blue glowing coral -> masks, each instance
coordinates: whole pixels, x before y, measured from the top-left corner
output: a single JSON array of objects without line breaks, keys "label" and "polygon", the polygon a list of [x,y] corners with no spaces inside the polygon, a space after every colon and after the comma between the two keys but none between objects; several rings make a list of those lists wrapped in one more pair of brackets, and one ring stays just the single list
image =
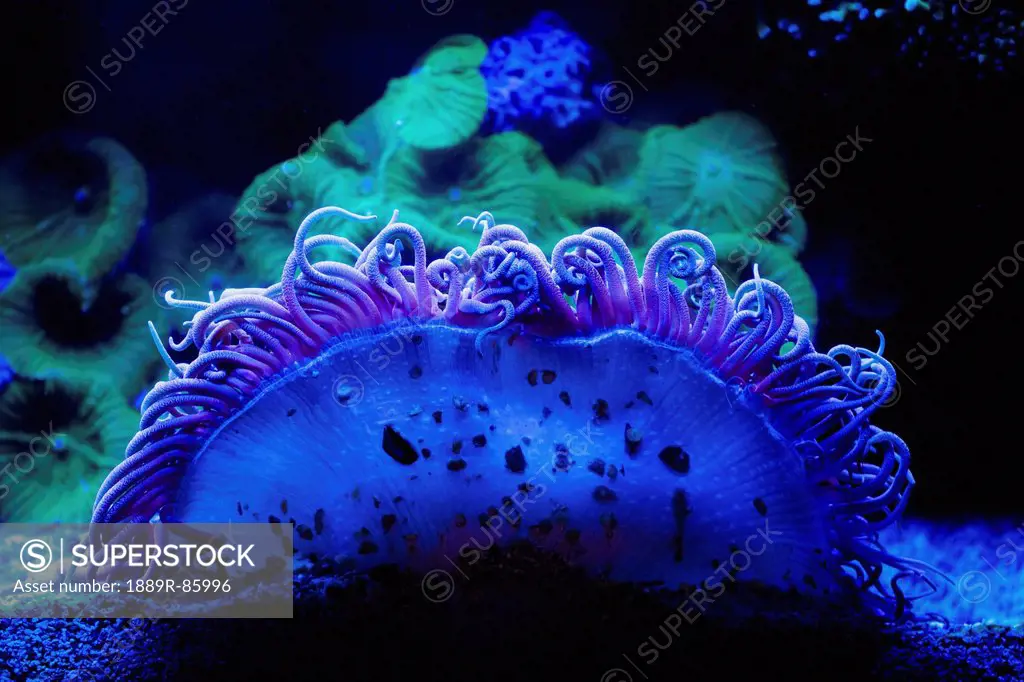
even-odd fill
[{"label": "blue glowing coral", "polygon": [[[686,229],[660,237],[639,269],[621,236],[598,226],[560,240],[549,257],[513,225],[496,225],[489,212],[469,221],[483,230],[473,254],[460,246],[429,262],[421,233],[395,215],[363,250],[341,236],[308,234],[325,217],[374,220],[331,206],[310,213],[299,228],[280,283],[266,289],[227,290],[215,301],[167,301],[194,314],[185,338],[171,347],[200,349],[192,363],[176,365],[159,345],[171,373],[145,397],[139,432],[97,494],[94,521],[292,521],[301,552],[343,557],[358,570],[389,562],[424,568],[454,554],[471,561],[491,545],[525,540],[614,580],[709,586],[709,573],[744,548],[758,557],[741,570],[742,578],[818,594],[864,594],[879,611],[898,614],[908,603],[899,581],[922,574],[919,563],[885,552],[876,535],[901,515],[913,485],[906,443],[868,421],[896,388],[895,370],[880,352],[844,345],[819,353],[785,290],[756,274],[730,297],[710,239]],[[310,262],[310,253],[325,245],[351,252],[356,263]],[[887,565],[895,574],[883,584],[879,577]]]},{"label": "blue glowing coral", "polygon": [[[0,294],[13,281],[16,271],[14,267],[5,257],[2,250],[0,250]],[[13,371],[10,366],[4,358],[0,355],[0,391],[13,379]]]},{"label": "blue glowing coral", "polygon": [[766,13],[784,7],[780,4],[773,7],[766,3],[759,4],[758,36],[762,39],[783,35],[804,46],[808,56],[814,58],[824,54],[831,45],[842,44],[862,34],[875,46],[880,34],[878,27],[884,24],[899,37],[898,51],[922,68],[931,53],[942,54],[952,48],[959,60],[977,65],[979,76],[988,70],[1001,72],[1017,58],[1017,42],[1024,34],[1024,23],[1019,10],[987,0],[867,0],[861,2],[842,0],[807,0],[805,9],[776,18]]},{"label": "blue glowing coral", "polygon": [[588,85],[592,59],[592,49],[553,12],[542,12],[536,16],[527,28],[513,35],[500,38],[492,44],[480,70],[487,81],[490,125],[494,131],[529,130],[538,125],[562,129],[598,115],[599,109]]}]

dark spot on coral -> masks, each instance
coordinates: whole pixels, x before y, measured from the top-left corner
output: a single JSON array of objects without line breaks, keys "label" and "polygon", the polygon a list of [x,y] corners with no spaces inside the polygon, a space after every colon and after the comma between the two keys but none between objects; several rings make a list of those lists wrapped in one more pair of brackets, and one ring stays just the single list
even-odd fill
[{"label": "dark spot on coral", "polygon": [[603,477],[605,473],[606,469],[606,465],[604,461],[600,459],[596,459],[589,464],[588,463],[587,469],[601,477]]},{"label": "dark spot on coral", "polygon": [[293,526],[297,526],[298,525],[295,519],[293,518],[289,518],[289,523],[293,525]]},{"label": "dark spot on coral", "polygon": [[787,568],[783,575],[783,580],[787,581],[791,581],[792,577],[792,572],[790,568]]},{"label": "dark spot on coral", "polygon": [[464,412],[468,409],[469,403],[461,396],[457,395],[452,397],[452,402],[453,406],[458,410]]},{"label": "dark spot on coral", "polygon": [[556,377],[556,373],[551,370],[543,370],[541,376],[543,384],[549,385],[555,381]]},{"label": "dark spot on coral", "polygon": [[411,337],[411,340],[414,345],[419,345],[423,342],[423,338],[422,335],[416,334]]},{"label": "dark spot on coral", "polygon": [[[316,534],[318,535],[322,534],[324,527],[325,514],[325,510],[321,508],[317,508],[314,514],[314,529]],[[379,501],[378,504],[379,507]]]},{"label": "dark spot on coral", "polygon": [[752,501],[755,508],[761,516],[766,516],[768,511],[767,506],[764,501],[760,498],[756,498]]},{"label": "dark spot on coral", "polygon": [[610,420],[610,410],[609,405],[605,399],[599,399],[593,404],[592,408],[595,416],[595,420],[599,422]]},{"label": "dark spot on coral", "polygon": [[570,467],[570,463],[569,452],[567,448],[564,444],[555,444],[555,466],[556,470],[567,471]]},{"label": "dark spot on coral", "polygon": [[478,412],[482,414],[489,414],[489,406],[485,403],[479,403],[477,406]]},{"label": "dark spot on coral", "polygon": [[680,446],[669,446],[662,449],[658,456],[661,462],[674,472],[681,474],[688,474],[690,470],[690,456]]},{"label": "dark spot on coral", "polygon": [[565,532],[565,539],[568,544],[573,545],[578,543],[581,535],[581,531],[577,529],[570,529]]},{"label": "dark spot on coral", "polygon": [[273,515],[268,515],[268,523],[274,524],[278,524],[281,522],[279,518]]},{"label": "dark spot on coral", "polygon": [[447,466],[448,470],[455,472],[463,470],[466,468],[467,464],[465,460],[457,457],[447,462]]},{"label": "dark spot on coral", "polygon": [[288,505],[287,500],[282,500],[280,504],[280,507],[283,514],[287,514],[288,512]]},{"label": "dark spot on coral", "polygon": [[422,376],[423,372],[422,368],[417,365],[410,368],[409,373],[410,378],[414,379],[418,379]]},{"label": "dark spot on coral", "polygon": [[486,446],[487,442],[486,436],[482,434],[477,435],[473,436],[472,441],[473,445],[478,448]]},{"label": "dark spot on coral", "polygon": [[641,391],[636,394],[636,398],[650,406],[653,406],[653,402],[645,391]]},{"label": "dark spot on coral", "polygon": [[526,460],[521,447],[517,445],[505,452],[505,465],[507,469],[513,473],[522,473],[526,467]]},{"label": "dark spot on coral", "polygon": [[683,560],[683,539],[681,535],[677,534],[673,538],[673,561],[680,564]]},{"label": "dark spot on coral", "polygon": [[608,477],[611,481],[615,481],[618,476],[618,470],[613,466],[609,466],[607,472]]},{"label": "dark spot on coral", "polygon": [[524,436],[520,439],[524,445],[530,445],[532,441],[528,436]]},{"label": "dark spot on coral", "polygon": [[625,448],[628,455],[634,457],[638,454],[642,441],[642,435],[627,422],[624,429]]},{"label": "dark spot on coral", "polygon": [[492,425],[489,426],[489,430],[492,432],[496,431],[496,426],[492,424]]},{"label": "dark spot on coral", "polygon": [[462,440],[457,440],[452,443],[451,451],[455,454],[460,454],[462,449],[463,444]]},{"label": "dark spot on coral", "polygon": [[559,398],[563,404],[567,406],[567,407],[571,407],[571,399],[569,393],[566,391],[561,391],[559,394]]},{"label": "dark spot on coral", "polygon": [[527,493],[532,492],[535,488],[534,484],[527,482],[523,482],[518,485],[517,488],[520,491]]},{"label": "dark spot on coral", "polygon": [[616,493],[606,486],[601,485],[595,488],[592,494],[594,500],[600,503],[614,502],[618,499]]},{"label": "dark spot on coral", "polygon": [[422,450],[422,454],[425,459],[429,459],[432,455],[432,451],[428,448],[423,448]]},{"label": "dark spot on coral", "polygon": [[360,530],[356,532],[356,537],[360,537],[365,538],[370,536],[371,532],[365,526],[360,528]]},{"label": "dark spot on coral", "polygon": [[239,516],[243,516],[243,511],[242,506],[240,502],[238,502],[237,505],[237,512]]},{"label": "dark spot on coral", "polygon": [[381,505],[381,500],[375,496],[373,496],[373,504],[375,509],[379,509]]},{"label": "dark spot on coral", "polygon": [[816,589],[817,587],[816,582],[813,577],[809,574],[805,574],[803,577],[803,582],[812,588]]},{"label": "dark spot on coral", "polygon": [[388,533],[395,523],[396,523],[397,519],[396,515],[392,514],[386,514],[381,517],[382,530],[383,529],[384,534]]},{"label": "dark spot on coral", "polygon": [[432,417],[436,424],[442,424],[442,416],[443,418],[442,412],[440,410],[432,412]]},{"label": "dark spot on coral", "polygon": [[546,419],[551,416],[552,412],[553,411],[549,408],[545,406],[542,410],[542,419]]},{"label": "dark spot on coral", "polygon": [[649,372],[653,374],[659,374],[659,371],[656,366],[652,365],[648,367]]},{"label": "dark spot on coral", "polygon": [[527,380],[530,386],[536,386],[538,382],[538,371],[534,369],[530,370],[527,376]]},{"label": "dark spot on coral", "polygon": [[397,496],[392,499],[393,504],[398,504],[404,501],[404,497],[400,496]]},{"label": "dark spot on coral", "polygon": [[632,408],[636,402],[631,400],[631,401],[628,402],[623,406],[627,409]]},{"label": "dark spot on coral", "polygon": [[713,570],[717,570],[721,564],[721,562],[717,559],[713,559],[711,562],[711,566]]},{"label": "dark spot on coral", "polygon": [[488,522],[492,516],[490,516],[486,513],[480,513],[478,516],[478,522],[481,528],[482,528],[488,525]]},{"label": "dark spot on coral", "polygon": [[454,525],[458,528],[462,528],[466,526],[467,520],[464,514],[458,513],[455,518]]},{"label": "dark spot on coral", "polygon": [[301,539],[308,541],[311,541],[313,538],[313,532],[308,526],[304,525],[297,525],[296,531]]},{"label": "dark spot on coral", "polygon": [[287,411],[287,416],[290,417],[296,414],[297,411],[296,408],[292,408]]},{"label": "dark spot on coral", "polygon": [[410,465],[416,462],[418,458],[418,454],[414,446],[400,434],[391,425],[387,425],[383,432],[382,443],[382,447],[387,454],[395,461],[403,465]]},{"label": "dark spot on coral", "polygon": [[361,555],[375,554],[378,550],[378,546],[374,543],[370,541],[363,541],[359,546],[357,552]]}]

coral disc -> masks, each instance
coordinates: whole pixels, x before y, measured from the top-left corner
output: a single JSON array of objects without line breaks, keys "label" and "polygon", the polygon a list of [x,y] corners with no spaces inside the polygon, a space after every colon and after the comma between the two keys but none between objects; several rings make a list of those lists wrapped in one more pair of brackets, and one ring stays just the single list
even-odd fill
[{"label": "coral disc", "polygon": [[[395,215],[363,250],[341,236],[307,234],[318,221],[330,216],[365,222],[375,219],[330,206],[312,212],[300,226],[278,286],[225,291],[217,301],[167,301],[196,313],[178,350],[194,344],[200,353],[190,364],[174,364],[160,346],[171,373],[144,400],[140,430],[98,493],[93,520],[279,521],[296,523],[299,550],[332,555],[366,568],[386,561],[423,566],[453,551],[464,558],[495,543],[533,542],[613,578],[695,584],[714,571],[818,593],[856,586],[889,612],[904,606],[903,593],[890,594],[877,578],[886,564],[905,574],[918,571],[913,561],[889,555],[877,543],[877,533],[901,515],[912,486],[908,448],[899,438],[870,424],[869,417],[895,391],[895,371],[879,352],[844,345],[819,353],[785,290],[755,273],[730,296],[710,239],[682,229],[656,241],[639,270],[623,238],[599,226],[561,240],[548,257],[513,225],[497,225],[488,212],[470,220],[483,231],[473,254],[460,247],[429,263],[422,235]],[[322,245],[359,253],[355,265],[308,259]]]},{"label": "coral disc", "polygon": [[189,522],[292,520],[299,526],[298,549],[322,555],[352,557],[362,569],[381,562],[424,564],[522,538],[606,572],[613,579],[698,583],[749,539],[752,553],[772,547],[749,573],[780,584],[793,565],[807,564],[823,585],[827,582],[813,567],[813,551],[827,545],[822,503],[806,483],[801,458],[752,406],[740,405],[731,388],[704,369],[690,351],[652,341],[636,331],[621,329],[582,339],[551,339],[510,333],[492,336],[478,355],[475,331],[441,323],[400,325],[389,330],[343,338],[311,363],[278,379],[212,435],[182,481],[175,514]]}]

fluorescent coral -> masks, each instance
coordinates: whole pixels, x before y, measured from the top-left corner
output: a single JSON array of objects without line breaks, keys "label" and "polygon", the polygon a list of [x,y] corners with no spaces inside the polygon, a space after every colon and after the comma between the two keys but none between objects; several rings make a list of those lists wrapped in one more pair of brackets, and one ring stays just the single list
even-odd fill
[{"label": "fluorescent coral", "polygon": [[8,261],[17,267],[49,258],[68,258],[86,282],[90,283],[110,271],[131,247],[147,207],[147,185],[144,170],[130,153],[115,141],[105,138],[81,139],[64,135],[45,139],[0,164],[0,247]]},{"label": "fluorescent coral", "polygon": [[776,151],[776,142],[765,128],[751,117],[735,112],[714,114],[688,127],[656,126],[648,130],[640,154],[636,191],[638,196],[647,206],[656,225],[686,225],[710,234],[733,233],[749,234],[787,194],[787,184]]},{"label": "fluorescent coral", "polygon": [[541,126],[563,129],[581,121],[597,117],[601,113],[588,84],[592,60],[592,49],[553,12],[542,12],[536,16],[527,28],[513,35],[500,38],[494,42],[481,66],[481,70],[487,82],[490,127],[496,131],[522,130],[529,131]]},{"label": "fluorescent coral", "polygon": [[3,472],[0,501],[0,521],[47,523],[53,522],[84,523],[90,518],[89,510],[105,473],[117,462],[116,450],[132,435],[137,417],[116,387],[94,375],[85,381],[17,379],[0,393],[0,468]]},{"label": "fluorescent coral", "polygon": [[[485,528],[510,523],[500,542],[523,538],[614,579],[696,584],[740,542],[760,529],[776,539],[743,577],[826,595],[856,589],[880,610],[891,614],[906,603],[877,578],[883,565],[896,567],[898,581],[918,567],[881,549],[876,534],[901,515],[912,486],[907,445],[869,423],[871,414],[895,389],[895,371],[879,352],[844,345],[818,353],[784,289],[764,278],[742,283],[730,298],[711,241],[695,231],[675,231],[657,240],[639,271],[624,241],[609,229],[593,228],[559,241],[549,258],[518,229],[483,214],[472,221],[483,230],[476,250],[453,248],[445,258],[429,261],[423,235],[396,215],[362,250],[342,236],[308,234],[329,215],[364,224],[374,219],[328,206],[311,213],[299,228],[278,285],[227,291],[216,301],[168,301],[195,314],[180,349],[194,345],[200,353],[191,363],[175,364],[144,400],[140,429],[97,495],[93,520],[278,521],[282,508],[297,526],[300,551],[340,556],[364,569],[386,561],[427,566],[444,552],[471,550]],[[330,245],[355,255],[355,265],[309,261],[314,249]]]},{"label": "fluorescent coral", "polygon": [[[131,274],[107,277],[91,286],[87,285],[73,261],[51,259],[19,269],[12,284],[0,295],[0,324],[5,332],[0,337],[0,352],[18,375],[35,378],[63,377],[90,380],[106,368],[112,381],[128,394],[137,391],[146,372],[148,338],[141,326],[154,313],[150,287],[138,276]],[[90,299],[88,291],[96,292]]]},{"label": "fluorescent coral", "polygon": [[429,51],[406,77],[391,81],[383,99],[376,106],[387,113],[393,123],[399,139],[415,149],[432,150],[451,148],[469,139],[480,127],[487,111],[487,89],[479,67],[486,53],[486,47],[481,40],[473,36],[456,36],[444,40]]},{"label": "fluorescent coral", "polygon": [[1018,41],[1024,33],[1024,21],[1017,10],[996,6],[989,0],[880,0],[857,2],[829,0],[808,0],[806,9],[799,13],[789,12],[784,17],[766,2],[761,5],[758,35],[761,40],[788,39],[803,47],[810,58],[817,58],[841,48],[843,44],[861,37],[879,43],[890,35],[898,36],[892,50],[881,47],[876,51],[890,61],[894,52],[911,60],[911,64],[922,67],[928,62],[930,54],[953,53],[960,60],[974,65],[979,75],[1001,72],[1018,57]]}]

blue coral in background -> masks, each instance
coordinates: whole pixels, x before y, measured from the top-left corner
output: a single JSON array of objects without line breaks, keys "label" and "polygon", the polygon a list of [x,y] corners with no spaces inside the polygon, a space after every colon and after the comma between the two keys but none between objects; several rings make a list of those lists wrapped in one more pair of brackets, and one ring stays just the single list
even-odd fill
[{"label": "blue coral in background", "polygon": [[[13,279],[16,271],[14,267],[4,256],[3,252],[0,250],[0,292],[2,292]],[[0,356],[0,391],[10,382],[13,377],[13,373],[10,366],[2,356]]]},{"label": "blue coral in background", "polygon": [[[807,0],[805,8],[787,12],[784,17],[777,14],[784,5],[759,2],[758,7],[758,37],[762,40],[786,37],[804,49],[809,58],[821,57],[832,47],[859,38],[876,42],[897,39],[899,53],[921,69],[932,55],[953,53],[960,61],[975,65],[979,78],[987,72],[1001,72],[1017,58],[1017,44],[1024,30],[1024,23],[1019,10],[1009,3],[1004,7],[993,7],[991,0],[879,0],[859,2],[828,0]],[[880,54],[890,55],[887,50],[880,50]]]},{"label": "blue coral in background", "polygon": [[13,279],[16,272],[16,269],[5,257],[2,250],[0,250],[0,291],[1,293]]},{"label": "blue coral in background", "polygon": [[510,36],[502,37],[493,42],[481,67],[488,89],[488,120],[492,131],[501,132],[513,130],[532,131],[539,129],[564,129],[582,121],[596,118],[601,114],[589,83],[593,59],[593,49],[557,15],[551,12],[542,12],[524,29]]}]

